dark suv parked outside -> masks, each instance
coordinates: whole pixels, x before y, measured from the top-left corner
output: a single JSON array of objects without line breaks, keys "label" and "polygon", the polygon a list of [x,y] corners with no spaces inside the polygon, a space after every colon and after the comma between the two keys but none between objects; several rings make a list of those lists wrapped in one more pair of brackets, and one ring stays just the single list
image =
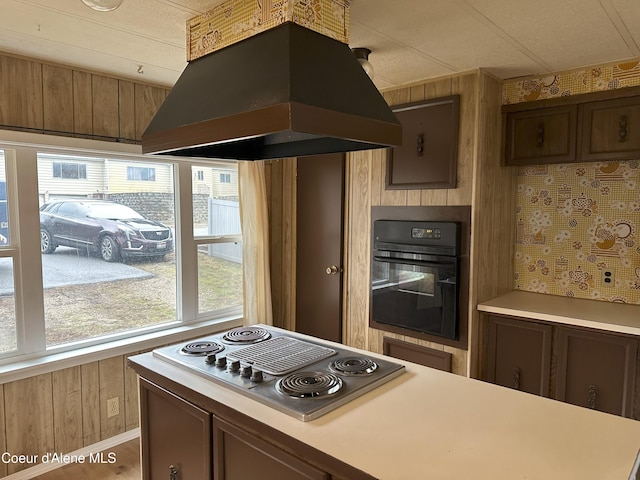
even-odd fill
[{"label": "dark suv parked outside", "polygon": [[98,253],[103,260],[112,262],[133,257],[161,257],[173,251],[174,243],[172,232],[170,228],[158,222],[146,219],[136,211],[122,204],[100,200],[64,200],[43,205],[40,209],[41,252],[47,254],[53,253],[59,245],[88,250],[93,253]]}]

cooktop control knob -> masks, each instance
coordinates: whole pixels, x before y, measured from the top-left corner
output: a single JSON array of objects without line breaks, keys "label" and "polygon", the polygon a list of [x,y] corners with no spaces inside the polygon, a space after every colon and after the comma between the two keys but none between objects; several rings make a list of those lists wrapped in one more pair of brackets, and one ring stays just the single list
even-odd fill
[{"label": "cooktop control knob", "polygon": [[227,360],[225,356],[221,356],[217,358],[215,362],[216,367],[223,368],[225,368],[227,363]]},{"label": "cooktop control knob", "polygon": [[241,377],[249,378],[252,374],[252,369],[250,365],[245,365],[241,367],[240,373]]},{"label": "cooktop control knob", "polygon": [[237,373],[240,369],[240,361],[238,360],[232,360],[230,364],[228,366],[228,370],[233,373]]},{"label": "cooktop control knob", "polygon": [[211,365],[211,364],[215,364],[217,360],[216,357],[217,356],[213,353],[209,353],[211,354],[207,354],[205,359],[205,363]]},{"label": "cooktop control knob", "polygon": [[253,370],[250,379],[253,383],[254,382],[258,383],[263,381],[263,372],[260,370]]}]

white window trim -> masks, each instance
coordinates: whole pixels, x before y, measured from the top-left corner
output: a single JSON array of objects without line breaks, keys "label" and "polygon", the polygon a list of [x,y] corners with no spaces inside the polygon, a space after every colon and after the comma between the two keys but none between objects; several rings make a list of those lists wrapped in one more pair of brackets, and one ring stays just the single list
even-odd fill
[{"label": "white window trim", "polygon": [[[134,335],[129,332],[113,335],[113,341],[84,341],[81,346],[63,345],[46,349],[44,342],[44,324],[38,319],[43,317],[44,306],[42,282],[35,286],[22,284],[16,291],[16,314],[26,320],[18,323],[18,339],[22,354],[0,357],[0,384],[10,381],[119,355],[126,354],[215,332],[242,325],[241,307],[223,310],[213,319],[210,314],[198,314],[197,276],[191,273],[197,271],[197,245],[204,242],[238,241],[242,237],[193,237],[192,166],[199,165],[205,167],[228,166],[228,161],[195,162],[191,159],[169,156],[161,158],[143,155],[138,145],[0,130],[0,148],[6,152],[8,168],[30,169],[29,178],[37,179],[37,152],[76,155],[103,156],[116,160],[134,160],[158,163],[165,161],[175,164],[175,195],[179,198],[181,209],[176,210],[176,237],[181,247],[181,253],[176,259],[178,298],[176,323],[170,328],[167,324],[155,326]],[[8,195],[14,195],[21,207],[19,212],[15,205],[10,206],[11,230],[16,236],[12,243],[19,247],[3,249],[0,256],[12,256],[15,262],[21,262],[22,252],[39,252],[39,235],[31,235],[39,230],[38,197],[32,194],[37,185],[18,188],[7,183]],[[19,277],[23,268],[30,268],[29,278],[42,278],[41,260],[38,254],[38,260],[15,266],[14,274]],[[25,330],[39,334],[27,336]],[[23,278],[15,278],[19,286]],[[7,178],[16,178],[8,171]],[[20,212],[28,215],[18,219]]]}]

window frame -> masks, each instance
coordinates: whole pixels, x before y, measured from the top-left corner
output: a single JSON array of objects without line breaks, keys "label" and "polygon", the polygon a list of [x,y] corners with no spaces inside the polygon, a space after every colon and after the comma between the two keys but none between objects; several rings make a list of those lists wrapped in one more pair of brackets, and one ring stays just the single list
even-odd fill
[{"label": "window frame", "polygon": [[[14,270],[17,352],[0,353],[0,373],[4,381],[11,381],[58,368],[72,366],[181,340],[242,325],[242,305],[209,312],[198,313],[198,273],[197,246],[203,243],[238,241],[242,236],[194,237],[193,226],[192,166],[206,167],[229,166],[229,161],[206,161],[170,156],[161,158],[142,154],[140,145],[125,144],[0,130],[0,150],[4,150],[7,173],[7,192],[11,238],[8,245],[0,247],[0,257],[13,257]],[[79,156],[96,155],[115,160],[173,164],[176,211],[175,237],[176,241],[176,319],[172,322],[132,331],[109,335],[86,341],[46,347],[42,266],[39,235],[32,234],[39,231],[39,198],[33,192],[38,190],[37,153]]]}]

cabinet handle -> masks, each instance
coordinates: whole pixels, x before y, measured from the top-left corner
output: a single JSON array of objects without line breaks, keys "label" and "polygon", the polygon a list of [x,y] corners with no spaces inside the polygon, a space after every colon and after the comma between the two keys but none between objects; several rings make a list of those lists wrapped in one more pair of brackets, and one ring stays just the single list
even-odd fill
[{"label": "cabinet handle", "polygon": [[424,134],[420,133],[422,134],[418,134],[417,138],[417,142],[416,149],[417,156],[423,156],[424,148]]},{"label": "cabinet handle", "polygon": [[624,115],[620,117],[619,124],[618,141],[621,142],[625,142],[627,139],[628,135],[627,126],[628,126],[627,121],[627,117]]},{"label": "cabinet handle", "polygon": [[587,407],[591,409],[596,409],[596,405],[597,393],[596,386],[592,384],[588,386],[588,390]]},{"label": "cabinet handle", "polygon": [[544,143],[545,130],[544,129],[544,124],[539,124],[537,128],[537,138],[536,142],[538,147],[541,147]]},{"label": "cabinet handle", "polygon": [[178,472],[174,465],[169,465],[169,480],[177,480],[178,478]]},{"label": "cabinet handle", "polygon": [[512,387],[515,389],[519,390],[520,388],[520,381],[521,371],[519,367],[517,367],[513,369],[512,376]]}]

